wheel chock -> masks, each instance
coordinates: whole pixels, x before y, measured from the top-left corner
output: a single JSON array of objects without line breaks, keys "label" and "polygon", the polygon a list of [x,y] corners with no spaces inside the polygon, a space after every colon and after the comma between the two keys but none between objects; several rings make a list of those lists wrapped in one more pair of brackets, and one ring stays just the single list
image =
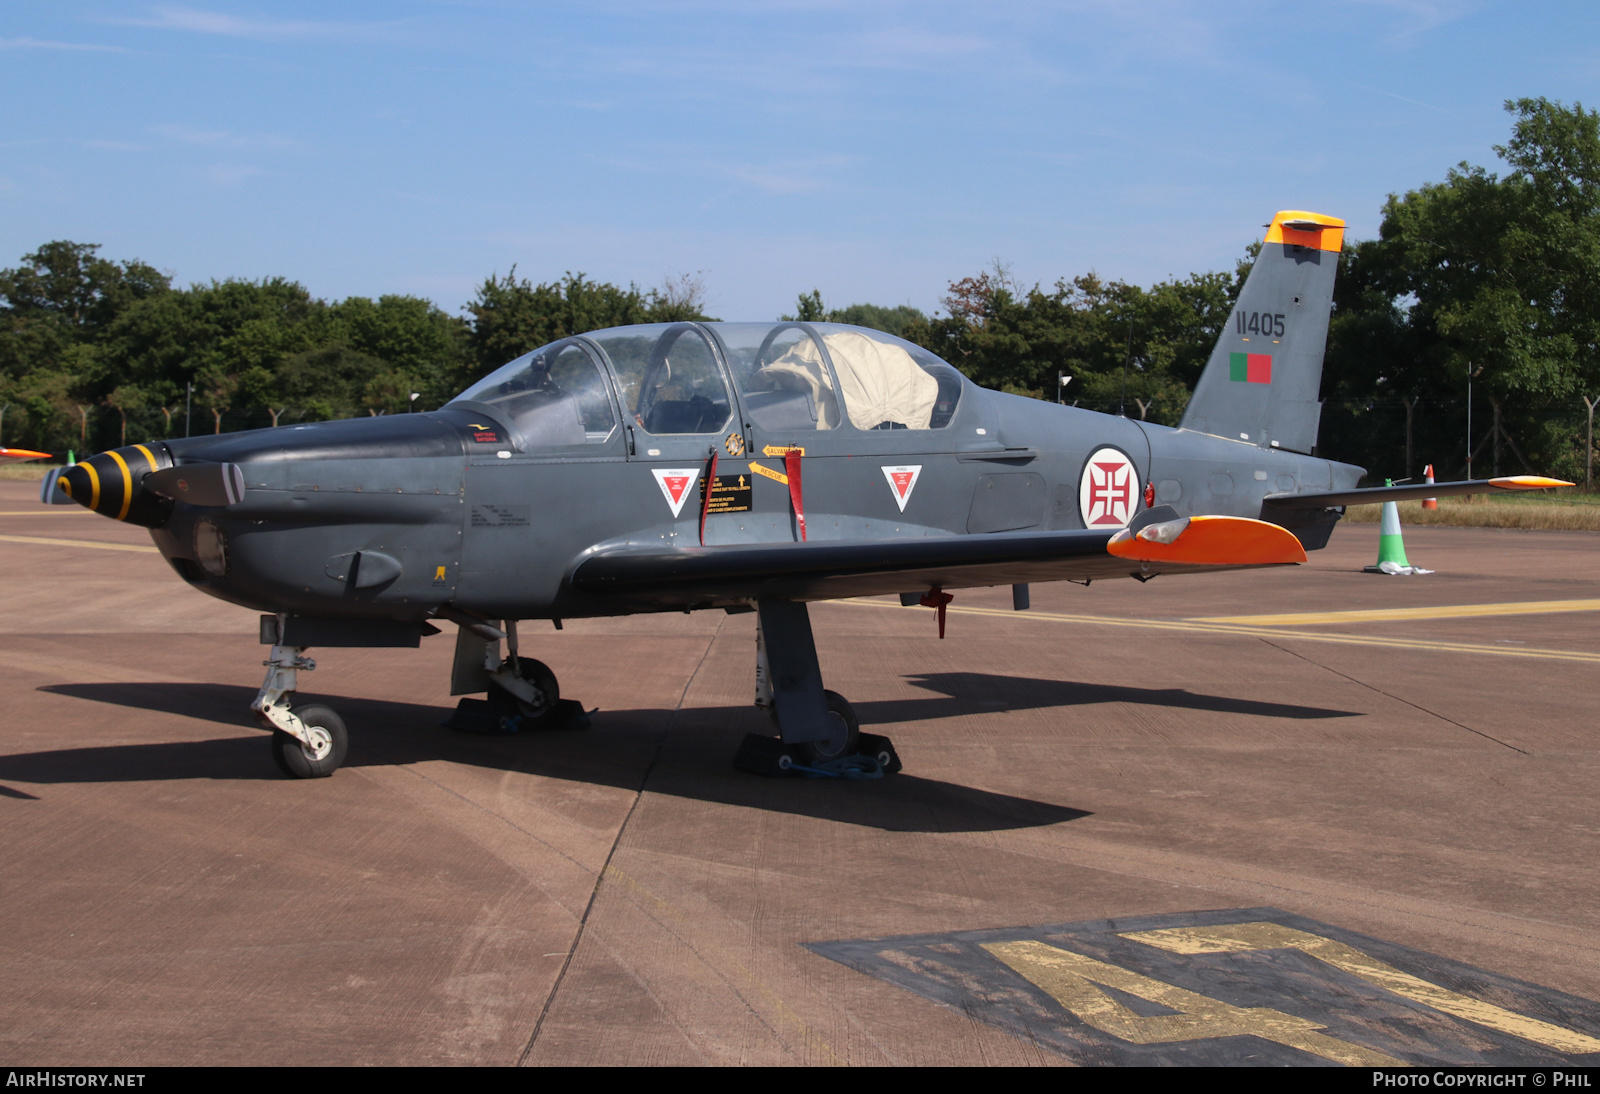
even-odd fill
[{"label": "wheel chock", "polygon": [[[736,769],[765,777],[779,778],[790,777],[804,777],[810,772],[780,738],[751,733],[746,735],[732,761]],[[843,757],[834,763],[844,763],[854,759],[876,761],[885,776],[902,771],[902,764],[889,738],[862,732],[859,736],[858,754],[851,757]]]},{"label": "wheel chock", "polygon": [[580,701],[562,698],[543,718],[531,719],[515,714],[508,714],[504,706],[482,699],[462,698],[454,712],[439,725],[452,731],[491,736],[504,736],[533,731],[583,730],[590,727],[590,711],[586,711]]}]

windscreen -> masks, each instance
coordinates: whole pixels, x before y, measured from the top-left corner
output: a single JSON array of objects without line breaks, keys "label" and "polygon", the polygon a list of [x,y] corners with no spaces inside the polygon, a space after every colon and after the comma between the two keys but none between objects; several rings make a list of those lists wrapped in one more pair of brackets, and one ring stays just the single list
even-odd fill
[{"label": "windscreen", "polygon": [[576,342],[565,339],[513,360],[461,395],[455,402],[476,402],[489,407],[513,430],[523,451],[605,443],[617,427],[616,414],[606,381],[589,352]]}]

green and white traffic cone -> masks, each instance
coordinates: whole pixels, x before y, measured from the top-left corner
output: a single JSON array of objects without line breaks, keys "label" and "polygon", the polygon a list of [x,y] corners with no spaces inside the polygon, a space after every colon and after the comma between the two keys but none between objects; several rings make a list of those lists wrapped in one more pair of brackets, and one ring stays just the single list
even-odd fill
[{"label": "green and white traffic cone", "polygon": [[[1364,572],[1394,575],[1417,575],[1431,573],[1432,571],[1412,566],[1409,562],[1404,548],[1397,502],[1390,501],[1383,503],[1380,528],[1379,555],[1377,564],[1363,568]],[[1393,485],[1392,481],[1386,480],[1386,485]]]}]

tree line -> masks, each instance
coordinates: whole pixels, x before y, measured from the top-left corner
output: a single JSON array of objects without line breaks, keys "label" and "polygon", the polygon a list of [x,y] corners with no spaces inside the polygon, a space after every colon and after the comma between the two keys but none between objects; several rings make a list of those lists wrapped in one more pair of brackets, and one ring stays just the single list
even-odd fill
[{"label": "tree line", "polygon": [[141,261],[116,262],[100,257],[97,245],[60,241],[46,244],[0,275],[0,445],[82,453],[143,439],[436,408],[478,377],[530,348],[571,334],[613,325],[706,317],[700,312],[701,283],[689,277],[647,291],[591,281],[579,273],[537,285],[510,273],[488,277],[461,316],[451,316],[426,299],[402,295],[322,301],[289,279],[225,280],[175,289],[168,277]]},{"label": "tree line", "polygon": [[[225,280],[179,288],[147,263],[102,258],[96,245],[60,241],[46,244],[0,274],[0,445],[92,451],[136,440],[437,407],[485,373],[529,349],[570,334],[630,323],[704,319],[704,283],[691,275],[645,289],[590,280],[581,273],[535,284],[512,271],[488,277],[458,316],[414,295],[322,301],[289,279]],[[1441,181],[1387,199],[1377,239],[1347,242],[1341,256],[1324,378],[1320,454],[1369,467],[1376,477],[1413,478],[1427,461],[1444,477],[1473,473],[1537,470],[1579,479],[1593,474],[1593,414],[1600,401],[1600,114],[1541,98],[1511,101],[1512,136],[1496,148],[1503,174],[1462,162]],[[1004,263],[952,282],[934,316],[909,306],[828,307],[816,289],[798,296],[795,319],[854,323],[889,331],[931,349],[983,386],[1176,425],[1247,274],[1257,243],[1245,248],[1235,268],[1140,286],[1085,273],[1047,286],[1019,284]]]}]

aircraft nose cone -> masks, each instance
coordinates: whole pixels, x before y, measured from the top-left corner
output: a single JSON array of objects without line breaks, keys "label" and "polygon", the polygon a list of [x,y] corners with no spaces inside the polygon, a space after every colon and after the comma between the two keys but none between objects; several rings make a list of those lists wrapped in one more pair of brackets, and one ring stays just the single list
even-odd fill
[{"label": "aircraft nose cone", "polygon": [[144,475],[173,465],[163,446],[153,444],[129,446],[100,453],[62,470],[57,480],[58,485],[74,501],[104,516],[149,527],[158,527],[164,524],[171,505],[141,487]]}]

